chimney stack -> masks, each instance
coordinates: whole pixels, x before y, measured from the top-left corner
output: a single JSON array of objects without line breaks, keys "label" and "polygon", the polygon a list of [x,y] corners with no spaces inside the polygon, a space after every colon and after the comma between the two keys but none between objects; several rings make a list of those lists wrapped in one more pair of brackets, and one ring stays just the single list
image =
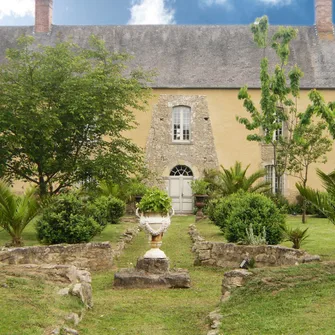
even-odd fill
[{"label": "chimney stack", "polygon": [[334,34],[332,18],[332,0],[315,0],[315,17],[317,32],[320,38],[323,39],[332,39],[334,38]]},{"label": "chimney stack", "polygon": [[42,32],[43,33],[47,33],[51,31],[52,19],[53,4],[53,0],[35,0],[35,32],[38,33]]}]

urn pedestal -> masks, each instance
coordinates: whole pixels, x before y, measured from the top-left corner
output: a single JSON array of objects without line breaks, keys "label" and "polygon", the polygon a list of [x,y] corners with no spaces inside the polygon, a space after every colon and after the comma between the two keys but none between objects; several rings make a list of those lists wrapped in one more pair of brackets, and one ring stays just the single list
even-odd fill
[{"label": "urn pedestal", "polygon": [[195,205],[197,208],[198,209],[196,215],[196,221],[198,221],[204,218],[203,207],[205,206],[206,200],[208,197],[208,195],[204,194],[196,194],[194,195],[195,199]]}]

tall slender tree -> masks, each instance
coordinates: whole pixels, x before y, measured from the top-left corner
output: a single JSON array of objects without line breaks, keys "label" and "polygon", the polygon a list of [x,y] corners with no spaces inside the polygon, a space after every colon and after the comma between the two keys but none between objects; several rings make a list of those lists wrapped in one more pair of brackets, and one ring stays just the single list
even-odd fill
[{"label": "tall slender tree", "polygon": [[[266,16],[256,20],[251,27],[254,39],[258,46],[264,50],[260,73],[261,89],[260,109],[257,109],[246,87],[241,88],[238,98],[244,101],[244,106],[250,115],[250,119],[238,117],[238,121],[251,131],[257,130],[254,134],[248,135],[247,139],[251,141],[257,141],[272,146],[273,152],[273,163],[275,171],[276,185],[281,185],[280,181],[284,173],[287,172],[299,177],[303,185],[307,184],[310,164],[326,160],[325,154],[331,149],[331,142],[324,132],[325,128],[323,123],[314,123],[310,116],[317,112],[331,122],[335,122],[331,114],[332,103],[326,106],[320,93],[314,90],[310,92],[309,96],[312,102],[302,113],[299,109],[300,83],[303,73],[297,64],[288,69],[288,61],[290,53],[290,44],[297,35],[297,30],[289,27],[280,27],[269,40],[268,35],[268,20]],[[269,46],[275,51],[279,62],[275,67],[274,72],[270,73],[265,51]],[[304,201],[303,222],[305,222],[306,212],[306,202]],[[282,191],[279,187],[278,194]]]}]

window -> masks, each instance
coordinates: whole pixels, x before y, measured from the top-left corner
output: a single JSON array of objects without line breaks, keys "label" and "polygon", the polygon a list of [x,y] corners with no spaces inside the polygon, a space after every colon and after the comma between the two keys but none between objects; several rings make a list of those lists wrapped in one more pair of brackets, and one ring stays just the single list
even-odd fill
[{"label": "window", "polygon": [[265,178],[266,182],[270,183],[271,187],[271,192],[275,194],[279,193],[282,194],[284,185],[283,182],[283,176],[279,177],[281,178],[276,178],[274,165],[268,165],[266,166],[265,167],[266,171],[266,175]]},{"label": "window", "polygon": [[193,174],[192,170],[188,167],[184,165],[177,165],[171,170],[170,175],[171,176],[193,176]]},{"label": "window", "polygon": [[190,134],[191,114],[191,108],[186,106],[178,106],[173,108],[173,141],[190,141]]},{"label": "window", "polygon": [[283,122],[278,120],[277,123],[281,123],[281,127],[280,128],[275,130],[273,136],[273,140],[278,141],[279,141],[279,138],[283,136]]}]

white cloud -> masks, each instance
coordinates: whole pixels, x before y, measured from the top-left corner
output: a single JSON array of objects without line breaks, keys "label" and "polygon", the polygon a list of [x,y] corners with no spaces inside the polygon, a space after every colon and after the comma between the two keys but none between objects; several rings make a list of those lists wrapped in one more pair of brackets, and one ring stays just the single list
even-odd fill
[{"label": "white cloud", "polygon": [[131,9],[130,7],[131,17],[129,21],[128,24],[175,24],[174,16],[175,12],[174,9],[168,8],[165,0],[133,0]]},{"label": "white cloud", "polygon": [[34,16],[35,12],[35,4],[34,0],[0,0],[0,19],[1,19],[6,16],[22,17],[27,16]]}]

